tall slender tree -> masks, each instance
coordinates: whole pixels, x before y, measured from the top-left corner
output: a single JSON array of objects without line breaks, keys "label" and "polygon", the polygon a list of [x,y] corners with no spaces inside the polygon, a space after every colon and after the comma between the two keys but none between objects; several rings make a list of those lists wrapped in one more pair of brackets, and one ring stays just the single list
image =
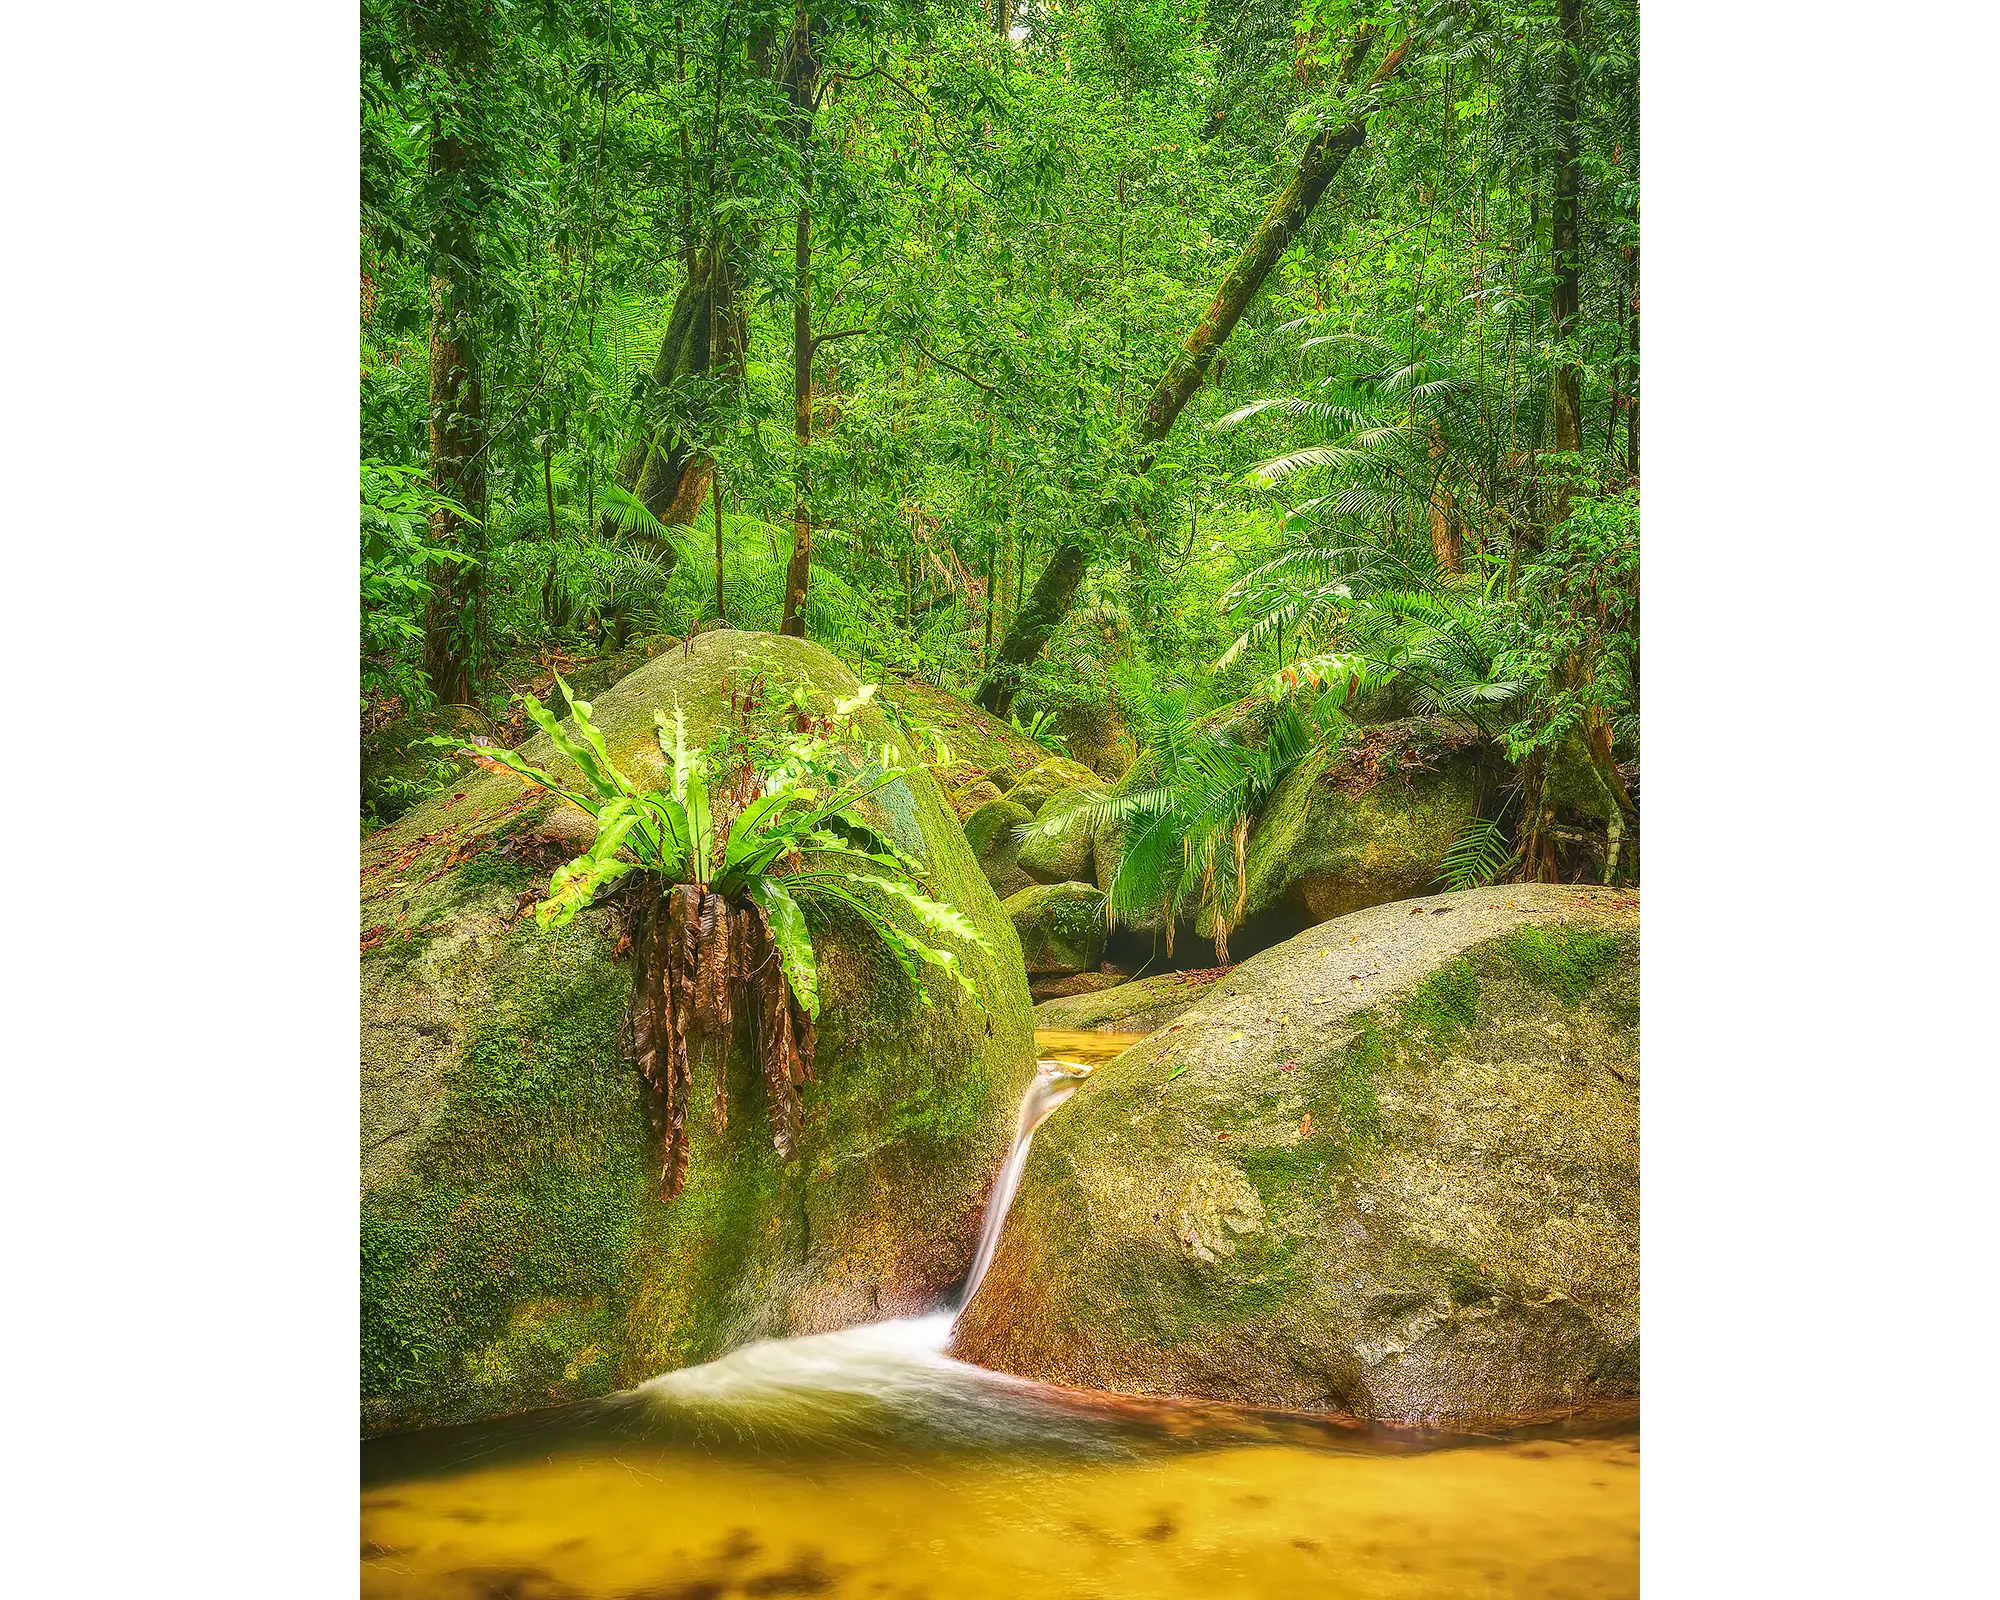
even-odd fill
[{"label": "tall slender tree", "polygon": [[486,424],[479,349],[483,290],[479,225],[487,196],[488,158],[479,93],[491,57],[486,8],[463,0],[437,0],[415,12],[417,40],[438,85],[432,97],[428,159],[430,219],[427,271],[431,317],[427,432],[433,485],[444,501],[430,513],[432,543],[472,560],[437,564],[424,624],[424,666],[433,693],[448,704],[470,700],[485,641],[483,539],[486,493]]}]

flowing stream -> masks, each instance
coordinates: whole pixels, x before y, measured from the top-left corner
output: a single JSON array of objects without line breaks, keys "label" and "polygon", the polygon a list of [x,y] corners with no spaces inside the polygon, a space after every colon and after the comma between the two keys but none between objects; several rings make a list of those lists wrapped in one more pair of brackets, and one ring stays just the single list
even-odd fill
[{"label": "flowing stream", "polygon": [[762,1341],[615,1396],[519,1418],[373,1439],[362,1447],[362,1592],[366,1600],[692,1600],[814,1594],[884,1597],[1144,1596],[1575,1597],[1637,1595],[1637,1436],[1548,1433],[1502,1440],[1380,1438],[1341,1421],[1075,1393],[989,1371],[947,1356],[953,1325],[991,1263],[1036,1130],[1126,1038],[1113,1035],[1037,1035],[1046,1059],[1024,1098],[959,1304],[935,1313],[808,1337]]}]

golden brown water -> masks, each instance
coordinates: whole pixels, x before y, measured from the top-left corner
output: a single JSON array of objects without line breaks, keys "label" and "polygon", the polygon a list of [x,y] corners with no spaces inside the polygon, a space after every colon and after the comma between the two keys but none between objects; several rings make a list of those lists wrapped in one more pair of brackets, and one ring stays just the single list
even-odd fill
[{"label": "golden brown water", "polygon": [[[1371,1438],[1366,1430],[1231,1410],[1076,1395],[979,1369],[946,1356],[953,1313],[940,1313],[810,1338],[763,1342],[608,1399],[510,1421],[385,1438],[364,1444],[360,1534],[362,1600],[722,1600],[726,1597],[817,1595],[909,1600],[1328,1596],[1356,1600],[1601,1600],[1638,1594],[1637,1434],[1485,1442]],[[1037,1032],[1042,1057],[1097,1066],[1140,1036]]]},{"label": "golden brown water", "polygon": [[879,1451],[832,1459],[754,1461],[644,1448],[588,1449],[370,1488],[362,1498],[362,1596],[441,1600],[758,1596],[1009,1597],[1365,1597],[1369,1600],[1565,1600],[1638,1594],[1638,1440],[1569,1439],[1378,1458],[1277,1444],[1115,1462],[900,1458]]},{"label": "golden brown water", "polygon": [[1034,1034],[1038,1055],[1046,1059],[1062,1060],[1091,1065],[1103,1064],[1148,1035],[1137,1033],[1113,1033],[1087,1030],[1037,1029]]}]

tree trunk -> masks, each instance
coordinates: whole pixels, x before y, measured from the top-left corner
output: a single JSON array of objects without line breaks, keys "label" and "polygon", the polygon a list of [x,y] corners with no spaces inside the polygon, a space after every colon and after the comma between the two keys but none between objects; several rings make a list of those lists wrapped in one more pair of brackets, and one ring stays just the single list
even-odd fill
[{"label": "tree trunk", "polygon": [[[446,207],[433,229],[433,260],[452,263],[456,277],[433,274],[428,281],[432,313],[428,431],[433,487],[464,510],[472,520],[440,506],[429,517],[433,544],[472,555],[472,564],[441,563],[430,573],[433,586],[425,613],[424,666],[432,691],[445,703],[466,703],[470,699],[484,636],[483,524],[485,495],[483,398],[475,346],[480,284],[476,242],[464,210]],[[462,138],[434,118],[430,149],[432,180],[446,190],[458,188],[472,176],[473,155]]]},{"label": "tree trunk", "polygon": [[1636,245],[1631,248],[1628,351],[1624,389],[1627,418],[1627,468],[1635,479],[1640,471],[1639,373],[1638,369],[1640,330],[1639,251]]},{"label": "tree trunk", "polygon": [[[709,475],[702,441],[686,436],[664,423],[650,428],[629,446],[618,465],[617,483],[640,500],[654,517],[670,526],[690,524],[699,508],[701,492]],[[685,283],[677,296],[650,379],[658,391],[683,380],[703,376],[710,370],[715,250],[704,250],[695,276]],[[599,537],[609,539],[620,528],[617,517],[608,511],[600,521]],[[662,560],[672,561],[671,547],[662,551]]]},{"label": "tree trunk", "polygon": [[[1559,22],[1562,36],[1554,93],[1554,111],[1561,139],[1555,177],[1555,196],[1552,214],[1552,335],[1560,350],[1573,336],[1578,315],[1581,247],[1578,82],[1582,53],[1581,0],[1559,0]],[[1566,352],[1560,356],[1554,373],[1550,444],[1555,451],[1576,452],[1581,448],[1580,368]],[[1559,522],[1567,511],[1567,488],[1558,494]]]},{"label": "tree trunk", "polygon": [[795,443],[793,529],[794,542],[786,576],[781,634],[802,637],[804,633],[804,612],[809,590],[811,553],[809,452],[811,423],[811,379],[813,355],[809,295],[810,263],[810,212],[805,204],[800,205],[795,225],[794,388],[794,425]]},{"label": "tree trunk", "polygon": [[712,498],[715,571],[715,593],[718,623],[727,623],[724,593],[724,530],[722,502],[723,486],[719,471],[710,472],[713,489]]},{"label": "tree trunk", "polygon": [[1043,571],[1027,601],[1018,611],[991,671],[978,693],[976,703],[994,716],[1008,716],[1025,666],[1036,657],[1068,612],[1085,571],[1086,559],[1081,546],[1071,543],[1059,547]]},{"label": "tree trunk", "polygon": [[[1279,259],[1297,237],[1331,181],[1366,138],[1366,111],[1340,126],[1321,130],[1308,144],[1290,181],[1271,202],[1264,218],[1230,270],[1204,314],[1151,393],[1136,432],[1135,471],[1145,471],[1243,313]],[[1370,81],[1371,88],[1388,80],[1398,68],[1408,48],[1407,40],[1390,51]],[[1345,77],[1352,82],[1373,38],[1364,32],[1350,49]]]},{"label": "tree trunk", "polygon": [[1454,498],[1443,482],[1443,467],[1446,453],[1443,441],[1434,423],[1429,453],[1433,466],[1433,479],[1428,503],[1429,525],[1435,561],[1441,574],[1455,578],[1463,572],[1463,541]]},{"label": "tree trunk", "polygon": [[[1308,143],[1292,179],[1269,205],[1265,218],[1242,251],[1203,316],[1152,391],[1135,432],[1132,470],[1141,474],[1150,468],[1154,455],[1208,371],[1219,350],[1285,250],[1294,241],[1333,178],[1366,137],[1367,111],[1336,128],[1323,130]],[[1083,573],[1083,554],[1076,544],[1063,544],[1052,557],[1027,604],[1018,613],[991,672],[979,690],[978,704],[1004,715],[1012,701],[1022,665],[1032,659],[1063,619]],[[1362,30],[1348,51],[1343,78],[1352,84],[1375,38],[1373,30]],[[1387,81],[1398,69],[1408,48],[1407,40],[1391,49],[1367,84],[1370,89]]]},{"label": "tree trunk", "polygon": [[811,568],[810,483],[809,452],[811,428],[814,343],[810,316],[811,196],[810,150],[812,106],[817,84],[817,64],[812,54],[808,16],[803,3],[796,7],[789,56],[784,75],[793,113],[795,149],[800,160],[804,195],[796,216],[794,250],[794,468],[793,547],[786,575],[781,634],[803,638]]}]

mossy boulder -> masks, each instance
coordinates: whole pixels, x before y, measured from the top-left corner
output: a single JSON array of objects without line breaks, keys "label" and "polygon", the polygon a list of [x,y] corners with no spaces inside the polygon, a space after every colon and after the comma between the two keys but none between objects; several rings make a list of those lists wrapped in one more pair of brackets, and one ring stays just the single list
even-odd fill
[{"label": "mossy boulder", "polygon": [[1131,618],[1116,606],[1100,604],[1074,606],[1048,641],[1041,658],[1028,670],[1019,704],[1021,715],[1048,713],[1050,731],[1075,759],[1105,781],[1115,781],[1125,773],[1137,755],[1137,746],[1122,712],[1117,677],[1136,660]]},{"label": "mossy boulder", "polygon": [[1088,883],[1035,884],[1007,898],[1001,906],[1015,930],[1028,974],[1071,973],[1094,969],[1101,959],[1106,929],[1103,918],[1103,894]]},{"label": "mossy boulder", "polygon": [[[1125,974],[1098,970],[1038,976],[1030,981],[1030,997],[1038,1005],[1045,1000],[1086,995],[1119,986],[1128,981]],[[1043,1025],[1038,1016],[1036,1025],[1039,1030]]]},{"label": "mossy boulder", "polygon": [[1007,799],[992,799],[964,819],[965,835],[983,874],[996,893],[1004,899],[1035,882],[1018,864],[1018,846],[1014,830],[1033,819],[1027,809]]},{"label": "mossy boulder", "polygon": [[1051,730],[1078,762],[1104,780],[1116,781],[1131,767],[1138,754],[1138,745],[1121,712],[1115,692],[1107,691],[1105,698],[1063,708],[1052,721]]},{"label": "mossy boulder", "polygon": [[1245,907],[1229,943],[1234,953],[1255,951],[1332,918],[1438,888],[1441,863],[1459,829],[1477,814],[1483,776],[1479,743],[1471,731],[1437,719],[1419,719],[1365,730],[1356,743],[1339,750],[1316,750],[1285,776],[1256,820],[1247,845]]},{"label": "mossy boulder", "polygon": [[1022,774],[1006,793],[1008,799],[1027,808],[1031,813],[1038,812],[1053,798],[1078,790],[1094,794],[1103,792],[1104,786],[1095,772],[1079,763],[1060,756],[1047,756]]},{"label": "mossy boulder", "polygon": [[[965,912],[991,948],[963,953],[982,1010],[943,975],[927,976],[928,1009],[865,931],[839,920],[813,926],[823,1009],[798,1158],[781,1163],[771,1144],[759,1076],[746,1058],[727,1062],[731,1111],[724,1131],[708,1117],[715,1066],[696,1064],[689,1185],[672,1203],[657,1199],[658,1157],[636,1072],[622,1054],[619,1029],[631,982],[610,912],[588,912],[550,936],[519,911],[590,832],[589,821],[508,775],[477,773],[362,844],[362,1418],[371,1431],[488,1416],[605,1392],[761,1337],[822,1331],[934,1307],[968,1263],[986,1188],[1008,1148],[1013,1114],[1034,1059],[1026,982],[1015,935],[934,780],[922,773],[881,790],[872,820],[928,865],[931,892]],[[693,742],[753,749],[782,733],[775,711],[732,723],[732,695],[756,689],[772,704],[802,686],[819,710],[855,693],[858,680],[823,648],[805,641],[722,629],[671,649],[598,697],[594,712],[615,760],[635,777],[659,772],[652,713],[682,708]],[[871,706],[859,715],[862,743],[900,743],[896,727]],[[521,747],[531,761],[553,763],[540,737]]]},{"label": "mossy boulder", "polygon": [[[996,1259],[956,1338],[958,1356],[1023,1376],[1090,1388],[1346,1413],[1383,1423],[1464,1428],[1549,1417],[1636,1396],[1638,1363],[1638,895],[1629,891],[1520,885],[1383,905],[1334,920],[1242,963],[1168,1027],[1106,1065],[1037,1138]],[[1135,985],[1054,1005],[1072,1007],[1127,994]]]},{"label": "mossy boulder", "polygon": [[1016,776],[1029,770],[1049,755],[1048,750],[1013,727],[1005,718],[997,718],[950,690],[916,680],[900,680],[883,683],[880,697],[907,727],[931,740],[943,739],[954,759],[952,766],[938,775],[948,789],[981,776],[991,777],[1004,792]]},{"label": "mossy boulder", "polygon": [[1051,836],[1032,832],[1019,846],[1016,857],[1021,870],[1035,882],[1050,883],[1091,880],[1095,877],[1094,840],[1096,831],[1080,810],[1089,799],[1101,797],[1105,790],[1101,787],[1063,789],[1044,802],[1034,819],[1038,824],[1062,820],[1060,831]]},{"label": "mossy boulder", "polygon": [[482,712],[470,706],[442,705],[419,714],[402,717],[362,733],[360,742],[361,810],[366,824],[387,824],[427,798],[452,786],[458,776],[471,769],[471,761],[422,742],[438,734],[465,739],[494,733],[492,721]]},{"label": "mossy boulder", "polygon": [[950,790],[950,803],[955,814],[963,821],[968,819],[984,805],[1003,799],[1003,790],[988,778],[982,777]]},{"label": "mossy boulder", "polygon": [[1220,978],[1216,970],[1167,973],[1119,984],[1115,989],[1043,999],[1035,1006],[1035,1026],[1040,1029],[1150,1034],[1195,1007]]}]

